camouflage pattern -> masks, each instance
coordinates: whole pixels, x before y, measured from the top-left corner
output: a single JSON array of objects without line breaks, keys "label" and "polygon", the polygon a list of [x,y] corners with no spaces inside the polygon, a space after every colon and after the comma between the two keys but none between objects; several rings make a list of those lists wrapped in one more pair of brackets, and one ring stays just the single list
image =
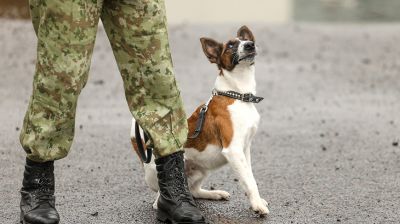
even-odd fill
[{"label": "camouflage pattern", "polygon": [[33,91],[20,136],[20,141],[29,159],[39,162],[51,161],[63,158],[68,154],[73,140],[75,124],[75,114],[78,97],[87,80],[99,19],[102,20],[113,50],[124,84],[126,98],[132,114],[139,124],[150,135],[150,145],[155,149],[154,153],[156,157],[162,157],[180,150],[187,139],[187,125],[186,116],[180,94],[174,75],[167,34],[165,7],[162,0],[30,0],[31,15],[35,31],[38,38],[37,55],[37,61],[33,85]]}]

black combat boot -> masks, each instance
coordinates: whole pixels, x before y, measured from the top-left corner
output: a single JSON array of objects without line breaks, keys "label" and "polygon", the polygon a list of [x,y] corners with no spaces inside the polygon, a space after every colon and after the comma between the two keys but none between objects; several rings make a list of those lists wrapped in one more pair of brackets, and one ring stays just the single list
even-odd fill
[{"label": "black combat boot", "polygon": [[55,207],[54,184],[55,186],[54,171],[54,162],[39,163],[26,159],[25,171],[24,172],[23,186],[20,191],[21,197],[20,210],[21,208],[20,222],[24,224],[58,224],[60,219],[57,211]]},{"label": "black combat boot", "polygon": [[181,151],[155,160],[160,191],[160,196],[157,204],[158,208],[157,213],[157,218],[161,221],[165,222],[168,221],[174,224],[186,224],[191,223],[200,224],[205,223],[205,220],[199,209],[197,208],[194,200],[188,188],[188,184],[184,170],[184,159],[183,152]]}]

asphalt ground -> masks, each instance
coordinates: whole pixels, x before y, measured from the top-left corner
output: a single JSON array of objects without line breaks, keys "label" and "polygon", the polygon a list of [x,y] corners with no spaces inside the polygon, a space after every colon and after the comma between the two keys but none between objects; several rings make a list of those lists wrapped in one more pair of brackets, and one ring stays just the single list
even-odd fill
[{"label": "asphalt ground", "polygon": [[[400,126],[400,60],[400,24],[387,24],[344,25],[332,24],[300,24],[278,25],[247,24],[253,29],[260,52],[256,63],[258,95],[265,97],[264,101],[257,106],[261,115],[261,123],[252,149],[254,173],[262,196],[270,203],[270,216],[261,219],[250,211],[248,201],[228,167],[218,170],[207,181],[204,187],[227,190],[231,193],[230,201],[198,201],[200,208],[212,223],[399,223],[400,217]],[[104,30],[100,27],[94,53],[89,82],[81,94],[77,113],[75,141],[68,157],[56,162],[56,190],[57,204],[63,223],[157,223],[152,205],[155,195],[144,183],[142,168],[129,143],[130,115],[123,93],[122,83]],[[35,60],[35,37],[31,24],[25,21],[0,20],[0,207],[0,223],[18,223],[19,211],[19,196],[25,155],[19,144],[18,136],[31,91]],[[199,37],[206,36],[227,41],[242,24],[202,25],[187,24],[170,27],[170,38],[176,74],[188,114],[209,97],[217,72],[216,67],[209,64],[200,47]]]}]

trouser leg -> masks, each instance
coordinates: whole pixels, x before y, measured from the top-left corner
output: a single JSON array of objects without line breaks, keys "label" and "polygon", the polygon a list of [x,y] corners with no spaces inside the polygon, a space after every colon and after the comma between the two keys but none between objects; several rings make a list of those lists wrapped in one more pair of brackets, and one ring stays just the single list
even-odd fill
[{"label": "trouser leg", "polygon": [[148,133],[156,156],[157,172],[160,196],[157,202],[157,218],[162,221],[168,220],[174,223],[205,223],[204,218],[195,203],[188,189],[184,168],[183,153],[181,149],[186,140],[188,131],[186,118],[181,97],[174,76],[168,40],[165,11],[163,0],[106,0],[102,15],[102,20],[111,43],[124,83],[125,93],[129,107],[133,115],[142,128]]},{"label": "trouser leg", "polygon": [[137,122],[150,135],[150,143],[153,147],[155,156],[162,157],[180,151],[187,138],[187,125],[186,116],[178,87],[174,75],[168,39],[164,0],[106,0],[103,7],[102,20],[113,50],[124,83],[125,93],[129,108]]},{"label": "trouser leg", "polygon": [[102,1],[90,0],[75,1],[71,0],[30,0],[32,20],[38,40],[37,47],[37,59],[33,85],[33,90],[20,135],[20,141],[29,159],[38,162],[43,162],[57,160],[66,156],[71,146],[74,134],[75,112],[78,97],[87,80],[88,72],[101,9]]}]

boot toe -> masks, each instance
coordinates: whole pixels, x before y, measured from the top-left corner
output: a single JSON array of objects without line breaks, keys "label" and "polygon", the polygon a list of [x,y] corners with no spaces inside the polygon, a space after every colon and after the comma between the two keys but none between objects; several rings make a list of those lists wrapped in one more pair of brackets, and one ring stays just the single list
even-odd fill
[{"label": "boot toe", "polygon": [[201,212],[195,207],[191,207],[193,208],[185,208],[184,210],[175,212],[176,216],[177,216],[176,219],[178,222],[179,223],[205,223],[205,219]]},{"label": "boot toe", "polygon": [[182,218],[180,222],[185,223],[195,223],[199,224],[201,223],[205,223],[205,218],[200,214],[190,214],[190,215],[183,217]]},{"label": "boot toe", "polygon": [[30,224],[58,224],[59,222],[59,215],[55,210],[51,211],[46,210],[40,211],[42,210],[35,210],[35,212],[33,213],[28,213],[24,216],[24,220]]}]

